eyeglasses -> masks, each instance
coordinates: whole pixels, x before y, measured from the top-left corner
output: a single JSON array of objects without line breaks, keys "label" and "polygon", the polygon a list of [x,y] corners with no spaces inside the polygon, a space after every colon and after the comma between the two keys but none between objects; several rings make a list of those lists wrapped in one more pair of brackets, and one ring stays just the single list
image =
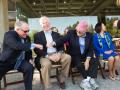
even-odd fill
[{"label": "eyeglasses", "polygon": [[21,29],[24,33],[28,33],[29,31],[30,30],[25,30]]}]

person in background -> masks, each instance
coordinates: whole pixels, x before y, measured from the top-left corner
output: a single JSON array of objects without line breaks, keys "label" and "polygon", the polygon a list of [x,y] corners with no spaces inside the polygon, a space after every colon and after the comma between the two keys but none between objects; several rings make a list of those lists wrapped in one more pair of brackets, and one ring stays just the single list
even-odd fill
[{"label": "person in background", "polygon": [[58,29],[55,27],[51,27],[51,30],[55,32],[59,33]]},{"label": "person in background", "polygon": [[88,23],[85,21],[80,21],[78,25],[76,26],[75,30],[69,30],[67,34],[66,35],[62,37],[57,40],[56,39],[53,43],[49,44],[49,48],[52,44],[54,46],[58,46],[65,43],[66,42],[70,43],[69,44],[69,54],[70,54],[72,58],[72,62],[73,66],[77,67],[77,68],[82,75],[83,78],[85,78],[81,81],[80,86],[82,88],[85,90],[90,90],[99,88],[98,84],[96,83],[95,78],[97,78],[98,62],[98,60],[94,58],[94,53],[93,44],[92,40],[93,41],[92,37],[93,37],[91,33],[87,32],[88,30]]},{"label": "person in background", "polygon": [[30,50],[34,48],[42,49],[42,45],[38,44],[30,43],[30,40],[28,40],[29,25],[26,22],[22,21],[16,21],[14,30],[9,31],[5,33],[3,43],[3,48],[2,52],[0,56],[0,81],[4,75],[10,70],[13,70],[14,69],[19,71],[23,73],[24,80],[25,86],[25,90],[32,90],[32,85],[33,71],[33,67],[31,63],[29,63],[29,59],[33,58],[32,57],[31,53],[32,54]]},{"label": "person in background", "polygon": [[[70,43],[66,42],[65,41],[64,46],[65,53],[69,54],[69,44]],[[64,33],[65,36],[68,32],[70,30],[67,28],[65,28]]]},{"label": "person in background", "polygon": [[50,43],[54,41],[52,40],[56,40],[60,37],[59,33],[56,32],[51,30],[51,25],[48,17],[44,16],[40,18],[40,25],[41,25],[43,30],[37,33],[34,38],[34,42],[38,44],[42,44],[43,46],[43,50],[42,50],[35,48],[35,52],[37,55],[36,59],[35,59],[37,63],[35,63],[40,65],[42,66],[37,69],[41,70],[44,86],[45,88],[43,89],[48,90],[52,90],[52,86],[50,82],[50,73],[52,65],[52,64],[59,63],[63,66],[62,67],[61,72],[59,76],[60,86],[61,89],[65,89],[66,85],[65,87],[65,80],[68,76],[69,72],[69,68],[71,63],[71,56],[67,54],[66,54],[62,51],[64,50],[63,45],[62,45],[58,47],[47,47],[49,42]]},{"label": "person in background", "polygon": [[120,29],[120,20],[115,20],[113,23],[113,27],[118,27],[116,28]]},{"label": "person in background", "polygon": [[113,42],[112,41],[112,35],[111,37],[110,33],[107,32],[106,29],[105,25],[101,22],[97,23],[95,26],[95,30],[96,32],[93,37],[93,42],[96,55],[96,56],[108,61],[109,74],[109,78],[112,80],[114,80],[118,79],[116,74],[115,72],[117,64],[115,63],[119,60],[119,56],[115,51],[115,47]]}]

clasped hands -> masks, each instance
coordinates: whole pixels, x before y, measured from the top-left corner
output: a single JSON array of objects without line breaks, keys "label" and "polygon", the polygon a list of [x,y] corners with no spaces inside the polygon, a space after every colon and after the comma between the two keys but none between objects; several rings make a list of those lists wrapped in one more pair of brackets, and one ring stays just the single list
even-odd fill
[{"label": "clasped hands", "polygon": [[47,58],[52,61],[54,62],[58,62],[61,58],[61,53],[57,52],[59,53],[55,53],[51,55],[47,55],[49,56]]},{"label": "clasped hands", "polygon": [[108,50],[110,51],[106,51],[103,53],[108,54],[110,54],[114,51],[112,50]]},{"label": "clasped hands", "polygon": [[[57,53],[55,53],[51,55],[48,55],[48,59],[49,59],[54,62],[58,62],[59,61],[61,57],[61,53],[59,52]],[[47,42],[46,47],[48,48],[52,48],[53,47],[53,43],[51,42]]]},{"label": "clasped hands", "polygon": [[47,41],[46,47],[49,48],[53,47],[53,42],[51,42]]}]

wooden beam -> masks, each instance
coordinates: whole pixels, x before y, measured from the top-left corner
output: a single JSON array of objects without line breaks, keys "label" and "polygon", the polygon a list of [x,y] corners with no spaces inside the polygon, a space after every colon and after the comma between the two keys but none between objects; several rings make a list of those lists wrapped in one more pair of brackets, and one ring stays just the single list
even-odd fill
[{"label": "wooden beam", "polygon": [[59,9],[58,11],[59,5],[59,0],[56,0],[56,15],[58,15]]},{"label": "wooden beam", "polygon": [[[45,6],[56,6],[56,3],[44,3]],[[63,6],[66,5],[68,5],[66,6],[71,5],[71,3],[69,2],[65,4],[63,3],[59,3],[59,6]],[[84,3],[81,2],[77,3],[79,2],[72,2],[72,6],[73,5],[80,5]],[[32,7],[37,6],[42,6],[42,4],[38,4],[36,3],[35,5],[31,5]]]},{"label": "wooden beam", "polygon": [[24,0],[24,1],[28,7],[29,9],[30,7],[30,12],[34,14],[36,17],[38,15],[33,9],[30,4],[27,0]]},{"label": "wooden beam", "polygon": [[[40,1],[45,13],[46,13],[46,9],[44,0],[40,0]],[[42,12],[41,11],[41,13],[42,13]]]},{"label": "wooden beam", "polygon": [[87,3],[91,3],[87,0],[84,0],[83,4],[79,7],[79,11],[80,11],[84,8]]},{"label": "wooden beam", "polygon": [[70,0],[69,3],[71,4],[68,4],[68,11],[70,12],[72,7],[73,1],[74,0]]},{"label": "wooden beam", "polygon": [[[78,9],[80,12],[79,8],[80,10],[79,6],[71,7],[70,8],[66,6],[62,7],[58,7],[58,10],[66,10],[71,9],[69,10],[74,10]],[[46,12],[48,10],[56,10],[56,8],[52,7],[48,8],[46,8]],[[33,10],[38,11],[43,9],[36,8],[33,8]],[[87,9],[85,10],[90,9],[91,9],[91,7],[86,7],[83,9]]]},{"label": "wooden beam", "polygon": [[101,13],[101,10],[113,3],[114,3],[114,0],[104,0],[101,5],[97,6],[93,9],[92,10],[88,15],[97,15],[100,11]]}]

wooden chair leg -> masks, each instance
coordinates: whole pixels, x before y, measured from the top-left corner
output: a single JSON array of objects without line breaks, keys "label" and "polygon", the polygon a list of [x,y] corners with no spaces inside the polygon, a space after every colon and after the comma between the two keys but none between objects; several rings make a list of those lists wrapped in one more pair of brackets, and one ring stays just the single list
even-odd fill
[{"label": "wooden chair leg", "polygon": [[39,73],[41,82],[41,90],[44,90],[44,84],[41,71],[39,70],[38,69]]},{"label": "wooden chair leg", "polygon": [[40,70],[39,72],[40,76],[41,84],[43,84],[42,74]]},{"label": "wooden chair leg", "polygon": [[72,74],[71,76],[73,85],[74,84],[75,84],[74,76]]},{"label": "wooden chair leg", "polygon": [[1,79],[0,81],[0,90],[1,90]]},{"label": "wooden chair leg", "polygon": [[4,87],[7,87],[6,78],[6,76],[3,76]]},{"label": "wooden chair leg", "polygon": [[116,75],[120,75],[119,74],[117,70],[115,71]]},{"label": "wooden chair leg", "polygon": [[75,85],[75,82],[73,72],[71,67],[70,69],[70,73],[73,85],[74,83]]},{"label": "wooden chair leg", "polygon": [[99,68],[103,79],[106,79],[104,74],[103,73],[103,67],[102,69],[101,65],[99,60]]},{"label": "wooden chair leg", "polygon": [[60,78],[59,77],[61,70],[60,68],[56,68],[56,76],[58,83],[59,85],[60,83]]}]

